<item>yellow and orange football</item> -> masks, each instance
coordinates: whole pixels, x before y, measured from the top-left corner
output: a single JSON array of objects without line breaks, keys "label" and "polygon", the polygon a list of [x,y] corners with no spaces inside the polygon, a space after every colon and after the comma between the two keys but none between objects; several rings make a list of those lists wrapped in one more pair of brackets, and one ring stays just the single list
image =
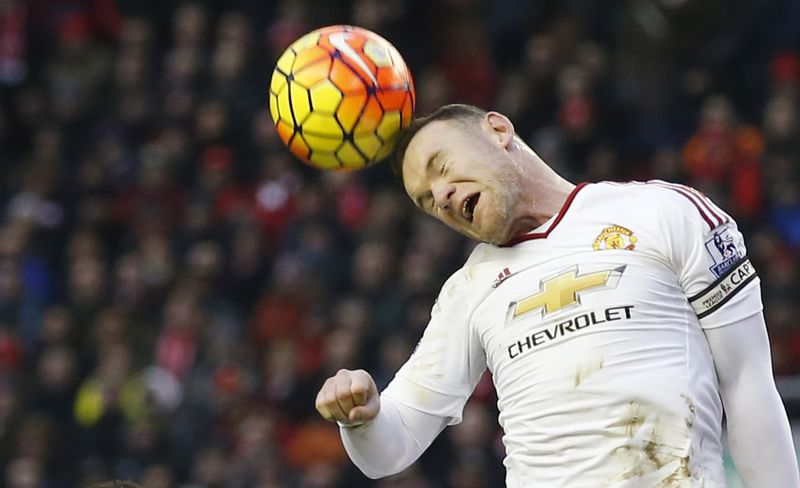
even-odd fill
[{"label": "yellow and orange football", "polygon": [[323,170],[352,170],[366,167],[388,156],[400,130],[410,124],[415,104],[414,86],[410,72],[398,51],[387,41],[371,31],[358,27],[338,25],[315,30],[292,43],[277,61],[270,84],[270,111],[280,137],[294,155],[310,165]]}]

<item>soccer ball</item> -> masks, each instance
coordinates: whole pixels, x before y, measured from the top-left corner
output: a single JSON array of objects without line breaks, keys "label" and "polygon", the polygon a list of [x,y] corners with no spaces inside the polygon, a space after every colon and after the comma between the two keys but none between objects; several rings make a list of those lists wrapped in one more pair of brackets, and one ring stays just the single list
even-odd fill
[{"label": "soccer ball", "polygon": [[292,43],[277,61],[270,84],[270,112],[280,137],[294,155],[314,167],[325,170],[352,170],[366,167],[388,156],[400,130],[410,124],[415,104],[415,92],[410,72],[397,50],[387,41],[371,31],[359,27],[336,25],[315,30]]}]

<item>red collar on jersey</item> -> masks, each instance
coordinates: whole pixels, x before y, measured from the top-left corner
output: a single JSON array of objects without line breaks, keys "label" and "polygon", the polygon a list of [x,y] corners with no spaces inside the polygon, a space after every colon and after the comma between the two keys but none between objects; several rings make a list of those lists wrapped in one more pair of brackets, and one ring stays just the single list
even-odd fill
[{"label": "red collar on jersey", "polygon": [[513,238],[504,244],[503,244],[498,247],[511,247],[522,242],[535,239],[546,238],[555,228],[563,218],[573,201],[579,191],[590,183],[586,182],[582,182],[573,189],[568,196],[564,204],[558,213],[555,219],[549,227],[545,231],[541,232],[524,234]]}]

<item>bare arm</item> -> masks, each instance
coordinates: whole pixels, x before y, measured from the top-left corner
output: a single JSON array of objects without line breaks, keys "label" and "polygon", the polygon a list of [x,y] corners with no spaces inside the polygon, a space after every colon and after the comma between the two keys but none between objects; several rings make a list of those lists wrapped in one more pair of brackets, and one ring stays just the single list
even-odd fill
[{"label": "bare arm", "polygon": [[747,488],[766,488],[777,487],[796,488],[800,486],[796,456],[787,416],[773,378],[768,338],[762,312],[757,312],[749,317],[723,327],[705,330],[714,360],[720,385],[720,390],[726,414],[730,453],[739,473]]}]

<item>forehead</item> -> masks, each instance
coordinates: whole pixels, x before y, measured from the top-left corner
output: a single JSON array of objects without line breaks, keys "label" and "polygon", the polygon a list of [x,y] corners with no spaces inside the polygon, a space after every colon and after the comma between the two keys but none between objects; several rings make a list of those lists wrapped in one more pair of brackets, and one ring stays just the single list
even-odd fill
[{"label": "forehead", "polygon": [[433,121],[426,125],[416,133],[410,142],[405,152],[402,167],[403,182],[407,192],[413,199],[414,190],[425,178],[427,174],[427,165],[430,158],[438,153],[445,154],[452,153],[455,149],[464,145],[466,124],[459,121],[447,120],[443,121]]}]

